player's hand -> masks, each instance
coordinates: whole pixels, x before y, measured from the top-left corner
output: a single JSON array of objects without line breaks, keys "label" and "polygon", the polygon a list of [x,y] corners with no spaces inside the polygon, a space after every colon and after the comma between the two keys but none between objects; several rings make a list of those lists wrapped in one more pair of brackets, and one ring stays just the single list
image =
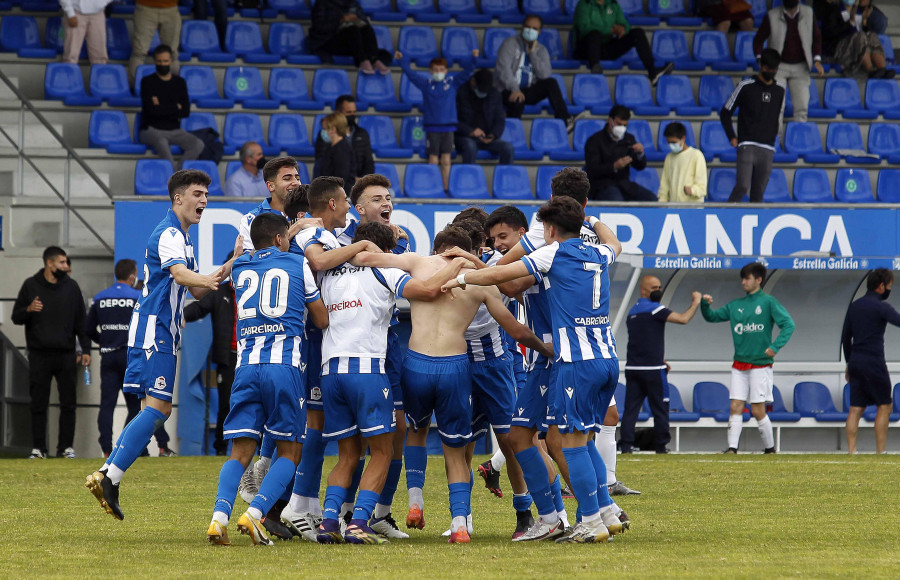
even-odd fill
[{"label": "player's hand", "polygon": [[633,151],[637,154],[643,154],[644,152],[644,148],[642,144],[636,141],[632,147]]},{"label": "player's hand", "polygon": [[367,251],[375,253],[384,253],[377,245],[372,242],[364,239],[361,243],[362,245],[362,251]]},{"label": "player's hand", "polygon": [[243,254],[244,242],[243,236],[239,234],[236,238],[233,250],[233,256],[232,261]]},{"label": "player's hand", "polygon": [[324,228],[324,221],[320,218],[316,218],[311,217],[307,218],[300,218],[295,220],[291,225],[288,232],[289,237],[293,238],[295,236],[301,231],[308,228]]},{"label": "player's hand", "polygon": [[524,102],[525,98],[524,93],[520,91],[515,91],[510,94],[509,98],[509,102],[515,103],[519,103]]},{"label": "player's hand", "polygon": [[43,307],[42,302],[39,297],[35,297],[31,303],[30,303],[26,309],[27,312],[38,312],[42,311]]},{"label": "player's hand", "polygon": [[542,348],[538,351],[542,354],[549,360],[554,360],[555,356],[555,352],[554,351],[552,342],[544,343]]},{"label": "player's hand", "polygon": [[84,353],[78,358],[81,359],[76,361],[82,365],[82,366],[87,367],[90,365],[91,361],[91,355],[87,353]]},{"label": "player's hand", "polygon": [[712,296],[708,294],[703,294],[702,296],[702,300],[706,301],[707,303],[711,305],[714,301]]},{"label": "player's hand", "polygon": [[389,224],[394,234],[394,239],[398,241],[401,239],[409,240],[408,234],[401,228],[395,224]]},{"label": "player's hand", "polygon": [[225,267],[221,267],[211,274],[203,277],[204,278],[203,283],[201,287],[210,289],[214,291],[218,289],[219,284],[225,276],[224,273]]},{"label": "player's hand", "polygon": [[738,142],[737,138],[731,138],[730,141],[731,146],[736,148],[738,146]]},{"label": "player's hand", "polygon": [[822,64],[819,60],[814,63],[814,67],[817,73],[820,77],[824,75],[824,69]]},{"label": "player's hand", "polygon": [[771,357],[769,358],[774,358],[776,355],[775,351],[771,348],[767,348],[765,352],[766,356]]},{"label": "player's hand", "polygon": [[74,16],[67,19],[68,26],[71,28],[76,28],[78,25],[78,20],[77,16]]},{"label": "player's hand", "polygon": [[[692,301],[692,305],[699,305],[700,302],[702,298],[701,292],[693,291],[691,295]],[[711,304],[712,300],[711,297],[710,297],[709,301]]]},{"label": "player's hand", "polygon": [[442,284],[441,291],[445,293],[455,288],[460,288],[461,286],[457,280],[454,278]]},{"label": "player's hand", "polygon": [[466,266],[469,267],[483,265],[477,257],[468,252],[458,247],[455,246],[445,251],[440,255],[449,258],[460,258],[466,261]]}]

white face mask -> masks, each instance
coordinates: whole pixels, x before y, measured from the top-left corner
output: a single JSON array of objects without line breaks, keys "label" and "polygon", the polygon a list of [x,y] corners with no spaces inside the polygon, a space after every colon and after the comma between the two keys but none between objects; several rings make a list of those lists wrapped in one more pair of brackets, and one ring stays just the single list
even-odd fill
[{"label": "white face mask", "polygon": [[627,127],[622,125],[618,125],[612,128],[612,132],[613,138],[617,141],[622,139],[627,131]]},{"label": "white face mask", "polygon": [[446,76],[446,72],[435,72],[431,74],[432,79],[436,82],[443,82]]},{"label": "white face mask", "polygon": [[683,144],[680,142],[674,142],[676,143],[669,142],[668,144],[671,152],[677,154],[683,151]]}]

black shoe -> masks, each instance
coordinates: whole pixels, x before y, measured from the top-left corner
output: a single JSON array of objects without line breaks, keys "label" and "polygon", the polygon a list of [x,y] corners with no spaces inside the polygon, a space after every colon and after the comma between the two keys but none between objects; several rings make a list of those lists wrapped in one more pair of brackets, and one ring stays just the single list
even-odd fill
[{"label": "black shoe", "polygon": [[223,450],[216,450],[215,455],[220,457],[223,456],[228,456],[227,451]]},{"label": "black shoe", "polygon": [[262,523],[271,538],[273,536],[282,540],[291,540],[294,536],[292,530],[285,525],[278,518],[266,517],[262,519]]},{"label": "black shoe", "polygon": [[669,454],[670,452],[671,451],[667,448],[660,448],[662,449],[658,449],[654,452],[657,454]]},{"label": "black shoe", "polygon": [[142,452],[141,451],[140,457],[149,457],[150,455],[149,450],[145,448]]},{"label": "black shoe", "polygon": [[650,75],[650,83],[652,87],[656,86],[660,77],[671,73],[674,69],[674,63],[668,61],[661,69],[657,69],[654,73]]},{"label": "black shoe", "polygon": [[503,494],[500,488],[500,472],[494,469],[490,460],[488,460],[477,467],[478,472],[484,480],[486,488],[497,497],[502,498]]},{"label": "black shoe", "polygon": [[774,446],[769,448],[764,449],[764,454],[775,454],[777,453],[775,448]]},{"label": "black shoe", "polygon": [[161,447],[159,450],[159,457],[176,457],[177,453],[167,447]]},{"label": "black shoe", "polygon": [[347,512],[343,515],[343,519],[346,526],[349,526],[352,519],[353,514],[353,510]]},{"label": "black shoe", "polygon": [[564,484],[561,490],[561,495],[563,499],[575,499],[574,493],[565,485]]},{"label": "black shoe", "polygon": [[891,69],[886,68],[885,71],[883,78],[886,79],[891,79],[895,78],[896,74],[895,70],[891,68]]},{"label": "black shoe", "polygon": [[622,447],[620,451],[621,454],[632,454],[633,452],[632,448],[630,447]]},{"label": "black shoe", "polygon": [[738,450],[736,448],[730,447],[729,448],[722,452],[722,454],[737,454],[738,452]]},{"label": "black shoe", "polygon": [[117,519],[122,520],[124,519],[124,515],[119,505],[118,499],[119,497],[119,485],[114,485],[107,475],[103,474],[100,484],[103,494],[103,498],[111,514]]},{"label": "black shoe", "polygon": [[512,536],[512,540],[520,536],[525,534],[534,524],[534,519],[530,510],[531,509],[524,511],[517,511],[516,516],[517,522],[515,530]]},{"label": "black shoe", "polygon": [[576,122],[581,119],[586,117],[589,115],[589,111],[586,110],[581,112],[576,115],[570,116],[566,121],[567,133],[571,134],[574,130]]}]

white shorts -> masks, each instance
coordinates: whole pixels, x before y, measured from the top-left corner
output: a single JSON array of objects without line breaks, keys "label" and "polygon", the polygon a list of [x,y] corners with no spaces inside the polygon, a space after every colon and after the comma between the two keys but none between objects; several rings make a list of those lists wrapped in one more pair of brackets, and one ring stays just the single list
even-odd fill
[{"label": "white shorts", "polygon": [[760,368],[753,368],[747,371],[743,371],[732,368],[732,377],[729,395],[732,400],[738,400],[750,403],[768,403],[773,402],[773,371],[772,366]]}]

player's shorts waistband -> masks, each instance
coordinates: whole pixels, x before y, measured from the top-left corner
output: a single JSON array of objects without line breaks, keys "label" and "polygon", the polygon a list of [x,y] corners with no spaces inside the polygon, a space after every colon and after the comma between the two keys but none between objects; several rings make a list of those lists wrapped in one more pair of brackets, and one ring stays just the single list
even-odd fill
[{"label": "player's shorts waistband", "polygon": [[405,357],[421,361],[437,363],[449,363],[468,362],[469,360],[467,354],[463,354],[447,356],[431,356],[418,353],[409,349]]},{"label": "player's shorts waistband", "polygon": [[323,362],[321,375],[324,376],[332,374],[385,374],[385,359],[373,357],[334,357]]}]

